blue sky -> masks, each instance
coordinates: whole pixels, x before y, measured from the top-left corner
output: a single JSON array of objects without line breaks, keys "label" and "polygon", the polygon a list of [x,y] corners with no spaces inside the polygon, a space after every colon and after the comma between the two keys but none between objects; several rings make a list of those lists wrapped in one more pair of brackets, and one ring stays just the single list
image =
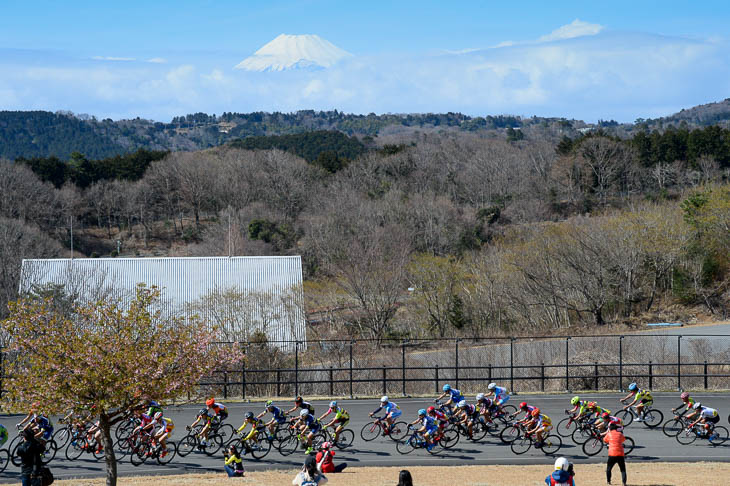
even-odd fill
[{"label": "blue sky", "polygon": [[[64,109],[112,118],[141,117],[163,120],[189,112],[318,109],[336,109],[357,112],[461,111],[472,115],[501,113],[573,117],[590,120],[614,118],[624,121],[667,114],[682,108],[730,97],[728,33],[730,2],[710,1],[515,2],[371,1],[159,1],[155,2],[33,1],[4,0],[0,22],[0,82],[0,109]],[[302,73],[245,73],[232,67],[281,33],[318,35],[355,56],[348,63],[322,71]]]}]

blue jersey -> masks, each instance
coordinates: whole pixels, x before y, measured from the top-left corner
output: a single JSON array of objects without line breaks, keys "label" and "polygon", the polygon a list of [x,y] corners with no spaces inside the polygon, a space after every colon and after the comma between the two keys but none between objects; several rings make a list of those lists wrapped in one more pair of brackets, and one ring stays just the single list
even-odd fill
[{"label": "blue jersey", "polygon": [[36,417],[35,422],[39,427],[40,428],[44,430],[52,429],[53,427],[52,423],[51,422],[47,417],[40,415]]},{"label": "blue jersey", "polygon": [[273,416],[275,420],[280,421],[285,420],[285,416],[282,410],[275,406],[273,406],[267,409]]},{"label": "blue jersey", "polygon": [[494,391],[495,395],[495,399],[500,399],[504,398],[508,396],[508,391],[506,388],[502,387],[495,387]]},{"label": "blue jersey", "polygon": [[451,399],[453,402],[457,403],[464,399],[463,395],[461,394],[460,390],[452,388],[449,391]]},{"label": "blue jersey", "polygon": [[1,446],[6,442],[8,438],[8,434],[7,430],[4,426],[0,424],[0,446]]},{"label": "blue jersey", "polygon": [[428,430],[436,428],[436,423],[434,418],[428,415],[422,418],[421,424]]}]

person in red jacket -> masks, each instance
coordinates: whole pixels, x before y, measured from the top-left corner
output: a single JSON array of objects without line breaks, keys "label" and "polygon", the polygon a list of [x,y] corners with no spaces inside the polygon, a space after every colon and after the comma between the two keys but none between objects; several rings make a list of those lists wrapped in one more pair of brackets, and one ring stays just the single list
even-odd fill
[{"label": "person in red jacket", "polygon": [[331,450],[331,444],[328,442],[324,442],[320,447],[320,451],[316,455],[316,461],[319,471],[324,474],[329,473],[336,473],[340,472],[346,468],[348,464],[344,463],[334,466],[333,459],[335,452]]},{"label": "person in red jacket", "polygon": [[622,432],[618,430],[618,426],[612,423],[609,427],[609,432],[604,438],[604,442],[608,444],[608,459],[606,472],[607,484],[611,485],[611,472],[614,465],[618,464],[621,472],[623,486],[626,486],[627,476],[624,455],[624,444],[625,438]]}]

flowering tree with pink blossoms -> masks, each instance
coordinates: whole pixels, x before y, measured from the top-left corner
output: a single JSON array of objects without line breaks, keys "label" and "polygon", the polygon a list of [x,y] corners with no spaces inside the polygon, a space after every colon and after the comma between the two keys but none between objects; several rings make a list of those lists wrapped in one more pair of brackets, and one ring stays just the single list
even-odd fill
[{"label": "flowering tree with pink blossoms", "polygon": [[6,361],[6,377],[3,385],[8,391],[7,397],[18,407],[27,407],[36,401],[38,408],[52,414],[64,414],[70,411],[85,412],[92,410],[100,424],[106,461],[107,485],[116,486],[117,470],[110,427],[124,419],[128,413],[141,406],[142,397],[153,397],[160,402],[170,402],[190,394],[195,395],[197,380],[218,368],[223,368],[243,358],[237,349],[211,346],[214,335],[200,319],[163,318],[155,305],[159,300],[159,290],[142,286],[137,289],[136,297],[127,307],[105,301],[75,305],[70,313],[60,313],[50,300],[22,300],[9,304],[10,316],[2,322],[2,329],[9,343],[8,353],[17,358]]}]

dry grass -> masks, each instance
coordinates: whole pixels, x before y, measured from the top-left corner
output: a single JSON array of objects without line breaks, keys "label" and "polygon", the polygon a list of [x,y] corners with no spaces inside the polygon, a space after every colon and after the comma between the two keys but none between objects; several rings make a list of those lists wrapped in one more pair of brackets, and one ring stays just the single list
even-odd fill
[{"label": "dry grass", "polygon": [[[408,468],[411,472],[416,486],[442,486],[446,484],[457,484],[467,486],[543,486],[545,477],[553,470],[548,462],[545,466],[472,466],[452,467],[418,466]],[[730,463],[634,463],[628,462],[628,485],[643,486],[681,486],[699,484],[710,486],[726,485],[730,476]],[[242,485],[271,486],[289,485],[297,470],[293,470],[273,471],[247,473],[245,478],[228,478],[223,474],[193,474],[176,476],[140,477],[121,478],[119,484],[123,486],[176,486],[180,485],[211,486]],[[329,486],[393,486],[397,484],[400,467],[355,467],[338,474],[329,476]],[[576,465],[576,483],[582,486],[605,485],[605,464],[600,464]],[[67,480],[54,482],[60,486],[103,486],[103,479],[87,480]],[[614,467],[613,484],[620,484],[620,472]]]}]

